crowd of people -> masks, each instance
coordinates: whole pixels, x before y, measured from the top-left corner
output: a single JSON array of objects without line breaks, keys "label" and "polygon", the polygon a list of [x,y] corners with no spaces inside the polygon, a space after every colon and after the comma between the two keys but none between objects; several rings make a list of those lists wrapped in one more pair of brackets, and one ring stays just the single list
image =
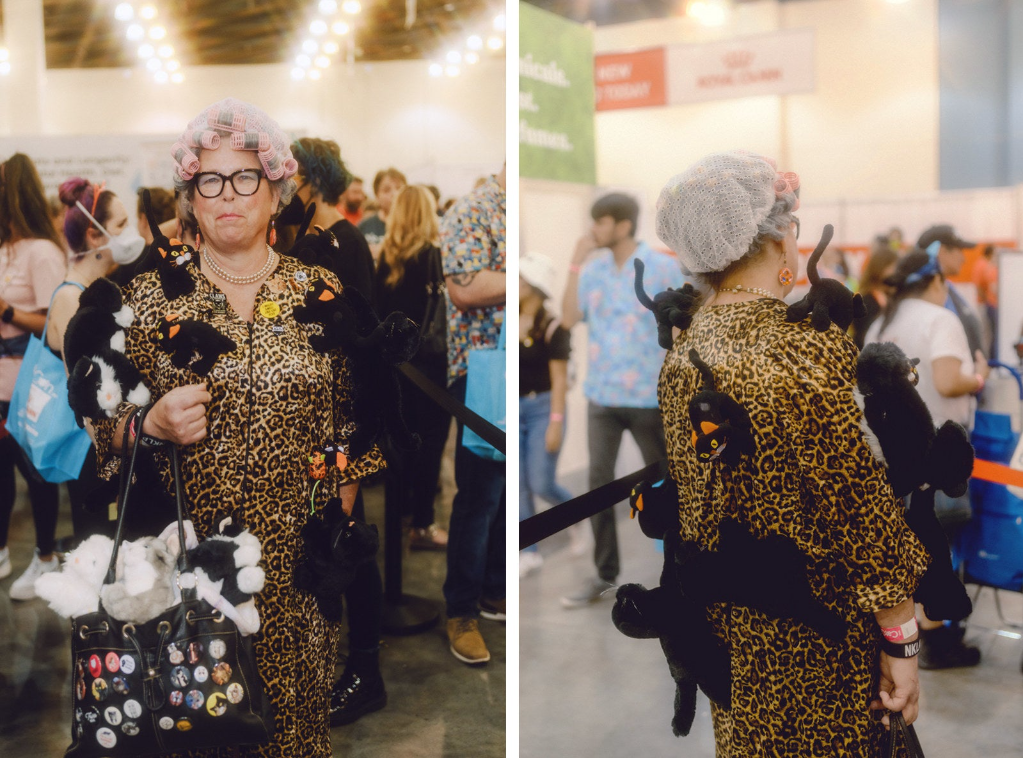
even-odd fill
[{"label": "crowd of people", "polygon": [[[496,347],[505,301],[505,179],[503,169],[442,211],[436,187],[410,184],[399,170],[387,167],[374,176],[372,202],[346,166],[336,141],[318,138],[289,139],[270,115],[231,97],[197,114],[181,139],[204,132],[223,136],[175,153],[174,188],[149,188],[150,207],[163,235],[194,247],[193,289],[172,302],[161,285],[160,259],[140,195],[137,206],[105,188],[99,177],[70,177],[61,185],[56,213],[29,156],[18,153],[0,163],[0,421],[8,418],[12,393],[30,335],[46,335],[46,344],[59,358],[82,291],[102,276],[116,281],[135,318],[125,332],[124,354],[139,371],[153,399],[136,430],[139,406],[125,399],[111,414],[86,421],[93,443],[79,477],[67,483],[74,531],[57,550],[58,485],[43,480],[11,436],[0,425],[0,579],[13,573],[7,531],[15,501],[15,468],[26,481],[35,528],[36,554],[9,590],[12,600],[32,600],[37,578],[59,568],[58,554],[96,534],[114,535],[121,442],[143,440],[139,477],[168,490],[171,480],[164,444],[178,445],[191,519],[199,538],[215,532],[214,510],[231,512],[261,540],[267,582],[257,601],[264,623],[255,643],[258,666],[276,715],[272,745],[253,749],[253,755],[330,755],[328,726],[346,724],[387,704],[379,660],[383,590],[377,561],[361,564],[345,595],[350,650],[341,679],[332,682],[342,627],[324,618],[312,596],[294,589],[291,577],[312,485],[302,461],[328,439],[345,450],[367,411],[354,385],[352,358],[337,349],[323,356],[310,350],[293,314],[304,298],[304,282],[321,278],[336,291],[357,291],[383,319],[396,310],[422,326],[433,296],[446,291],[443,343],[411,359],[430,381],[462,400],[468,350]],[[458,445],[455,466],[457,493],[447,531],[437,521],[433,509],[452,416],[402,376],[400,401],[405,423],[421,442],[415,449],[403,449],[381,434],[367,450],[351,450],[329,481],[346,514],[365,520],[360,485],[376,475],[394,478],[386,507],[401,510],[411,549],[446,550],[448,569],[444,586],[451,653],[462,662],[481,665],[490,659],[477,618],[505,619],[504,464],[482,458]],[[155,326],[170,312],[204,321],[235,343],[204,377],[161,359],[151,346]],[[333,251],[314,269],[288,253],[299,231],[330,235]],[[215,114],[254,124],[267,139],[258,150],[232,141]],[[151,511],[131,527],[134,534],[157,534],[175,515]]]}]

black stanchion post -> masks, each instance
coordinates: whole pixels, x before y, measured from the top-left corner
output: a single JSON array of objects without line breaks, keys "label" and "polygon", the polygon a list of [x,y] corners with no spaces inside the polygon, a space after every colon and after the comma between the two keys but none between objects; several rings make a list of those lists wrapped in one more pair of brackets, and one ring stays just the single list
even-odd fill
[{"label": "black stanchion post", "polygon": [[384,495],[385,502],[384,545],[384,605],[382,615],[382,631],[387,634],[406,635],[418,634],[432,627],[440,617],[439,604],[428,599],[404,593],[402,587],[402,564],[403,542],[402,516],[397,489],[404,473],[398,469],[385,474]]}]

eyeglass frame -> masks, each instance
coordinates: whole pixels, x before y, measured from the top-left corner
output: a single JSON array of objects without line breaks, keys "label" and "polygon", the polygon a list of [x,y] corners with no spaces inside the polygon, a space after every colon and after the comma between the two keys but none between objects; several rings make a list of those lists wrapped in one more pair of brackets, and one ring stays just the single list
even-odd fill
[{"label": "eyeglass frame", "polygon": [[[258,192],[262,179],[266,177],[264,170],[259,168],[245,168],[236,171],[229,175],[225,175],[215,171],[197,172],[194,176],[192,181],[196,192],[205,199],[214,199],[221,196],[228,182],[230,183],[234,192],[243,197],[250,197]],[[256,188],[252,192],[247,194],[240,192],[234,183],[234,178],[240,174],[246,172],[257,172],[258,175]],[[199,189],[199,182],[202,176],[215,175],[219,177],[221,181],[221,186],[219,191],[215,195],[209,196],[202,193]]]}]

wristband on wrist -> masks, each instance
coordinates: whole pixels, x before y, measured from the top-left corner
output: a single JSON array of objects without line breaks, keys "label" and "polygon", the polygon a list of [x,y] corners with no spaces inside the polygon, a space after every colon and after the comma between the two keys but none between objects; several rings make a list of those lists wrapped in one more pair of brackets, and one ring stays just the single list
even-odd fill
[{"label": "wristband on wrist", "polygon": [[882,639],[881,644],[882,651],[892,658],[906,659],[914,657],[919,653],[921,646],[921,640],[919,638],[911,642],[891,642],[886,639]]},{"label": "wristband on wrist", "polygon": [[903,642],[918,632],[918,626],[915,617],[908,620],[908,621],[898,626],[892,627],[882,627],[881,630],[885,639],[891,642]]},{"label": "wristband on wrist", "polygon": [[564,421],[564,413],[550,413],[549,420],[553,422],[560,422]]},{"label": "wristband on wrist", "polygon": [[977,394],[984,390],[985,385],[985,381],[982,375],[978,374],[980,373],[974,375],[979,385],[974,394]]}]

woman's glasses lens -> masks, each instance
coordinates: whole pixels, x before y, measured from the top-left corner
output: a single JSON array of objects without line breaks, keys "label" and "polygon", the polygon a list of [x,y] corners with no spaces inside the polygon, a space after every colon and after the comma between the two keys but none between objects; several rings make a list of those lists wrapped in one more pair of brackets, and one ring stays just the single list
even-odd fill
[{"label": "woman's glasses lens", "polygon": [[213,198],[218,196],[222,193],[225,181],[230,181],[236,193],[245,196],[254,194],[258,189],[262,175],[258,169],[249,169],[236,172],[227,177],[217,173],[202,173],[198,175],[196,187],[200,195],[207,198]]}]

